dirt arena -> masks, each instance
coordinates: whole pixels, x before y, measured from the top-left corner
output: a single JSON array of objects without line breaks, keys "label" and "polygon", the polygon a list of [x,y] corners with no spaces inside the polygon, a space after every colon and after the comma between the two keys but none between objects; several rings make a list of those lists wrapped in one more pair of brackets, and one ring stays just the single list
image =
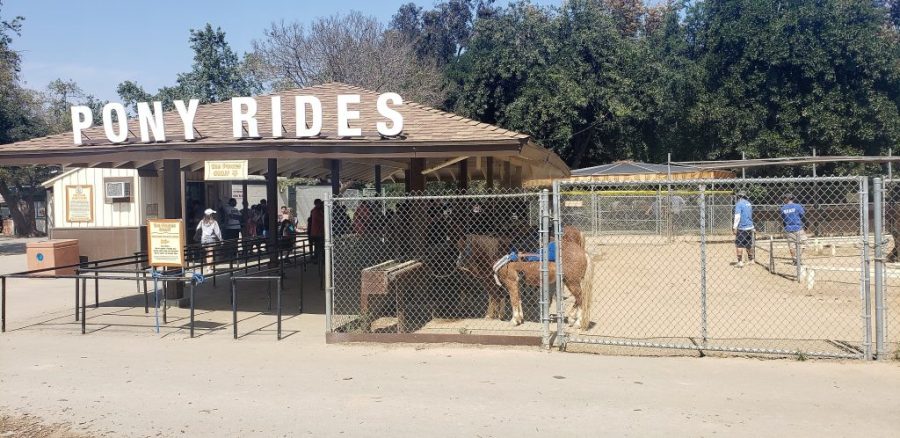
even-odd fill
[{"label": "dirt arena", "polygon": [[[671,240],[664,236],[642,235],[609,235],[588,237],[586,242],[592,261],[592,272],[584,285],[593,292],[590,310],[592,325],[586,330],[566,327],[570,341],[609,344],[605,347],[591,345],[594,350],[627,354],[645,354],[649,349],[664,354],[693,354],[689,352],[658,348],[634,348],[622,345],[637,343],[691,350],[696,354],[713,353],[717,350],[815,356],[859,357],[863,353],[865,340],[864,303],[861,297],[862,246],[851,236],[834,239],[810,239],[804,252],[800,282],[786,242],[774,235],[770,246],[769,235],[759,233],[756,244],[756,262],[737,268],[732,235],[708,236],[706,251],[706,344],[703,340],[701,286],[701,250],[697,236],[678,236]],[[463,275],[456,284],[440,283],[441,296],[425,298],[429,295],[411,296],[411,307],[430,307],[410,315],[420,321],[414,328],[415,333],[446,334],[479,334],[539,337],[541,332],[538,289],[523,287],[523,304],[526,309],[526,322],[518,327],[508,323],[508,310],[504,321],[482,318],[486,297],[482,285]],[[893,353],[900,338],[900,324],[895,324],[894,311],[900,308],[900,268],[888,266],[886,278],[886,304],[888,311],[888,349]],[[373,321],[372,332],[396,332],[397,318],[390,311]],[[442,313],[440,301],[469,302],[469,314],[461,318],[456,307],[450,306]],[[357,314],[338,315],[337,320],[354,321]],[[568,296],[564,304],[571,309],[572,301]],[[551,303],[551,313],[556,313],[555,303]],[[549,331],[556,332],[554,322]]]},{"label": "dirt arena", "polygon": [[[860,249],[852,244],[838,246],[833,256],[828,248],[819,254],[811,245],[804,253],[804,265],[842,268],[841,272],[816,268],[809,285],[806,272],[799,282],[786,245],[778,242],[774,245],[774,272],[770,272],[768,244],[764,239],[757,243],[757,262],[740,268],[735,266],[735,250],[730,236],[711,236],[707,244],[706,285],[707,347],[777,350],[810,354],[858,355],[862,350],[865,331],[862,320],[864,310],[860,287]],[[601,236],[587,238],[588,252],[594,256],[592,326],[586,331],[569,330],[571,337],[594,341],[635,341],[695,348],[702,344],[701,250],[696,237],[680,237],[669,243],[664,236]],[[900,295],[900,288],[887,288],[888,303],[896,303]]]}]

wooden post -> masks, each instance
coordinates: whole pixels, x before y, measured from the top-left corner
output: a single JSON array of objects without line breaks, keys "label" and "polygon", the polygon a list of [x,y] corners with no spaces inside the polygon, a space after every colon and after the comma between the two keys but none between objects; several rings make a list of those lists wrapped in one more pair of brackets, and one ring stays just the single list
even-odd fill
[{"label": "wooden post", "polygon": [[380,164],[376,164],[374,168],[374,183],[376,194],[376,196],[381,196],[382,188],[382,168]]},{"label": "wooden post", "polygon": [[511,188],[522,188],[523,182],[523,170],[522,166],[515,166],[512,168],[511,183]]},{"label": "wooden post", "polygon": [[182,198],[181,177],[180,160],[163,160],[164,208],[164,218],[169,219],[182,219]]},{"label": "wooden post", "polygon": [[248,190],[248,184],[247,180],[243,180],[245,181],[242,181],[242,194],[243,198],[242,207],[246,211],[249,207]]},{"label": "wooden post", "polygon": [[502,184],[502,188],[507,189],[512,187],[511,163],[508,161],[503,161]]},{"label": "wooden post", "polygon": [[468,159],[459,162],[459,176],[457,181],[459,190],[464,191],[468,189],[469,185],[469,172]]},{"label": "wooden post", "polygon": [[334,159],[330,161],[330,169],[331,175],[330,175],[332,190],[332,195],[336,196],[340,194],[340,172],[341,164],[340,160]]},{"label": "wooden post", "polygon": [[270,255],[270,262],[273,266],[278,263],[278,213],[279,215],[278,202],[277,175],[278,175],[277,163],[277,159],[270,158],[267,162],[266,184],[267,198],[268,222],[268,233],[267,244]]},{"label": "wooden post", "polygon": [[[182,178],[180,160],[176,159],[163,160],[163,176],[164,218],[169,219],[183,219],[183,204],[182,200],[183,196]],[[173,286],[164,289],[165,298],[178,300],[184,298],[184,284],[181,282],[175,282]]]},{"label": "wooden post", "polygon": [[423,158],[410,158],[409,181],[409,192],[421,192],[425,190],[425,177],[422,173],[425,168],[426,160]]},{"label": "wooden post", "polygon": [[487,157],[486,162],[486,186],[489,191],[494,188],[494,157]]}]

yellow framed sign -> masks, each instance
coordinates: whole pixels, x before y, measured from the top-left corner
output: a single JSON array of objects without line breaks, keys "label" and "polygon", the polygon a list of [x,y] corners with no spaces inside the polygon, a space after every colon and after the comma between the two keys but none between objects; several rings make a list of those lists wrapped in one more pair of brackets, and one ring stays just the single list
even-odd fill
[{"label": "yellow framed sign", "polygon": [[65,200],[66,218],[67,222],[93,222],[94,205],[93,185],[67,185],[65,189]]},{"label": "yellow framed sign", "polygon": [[248,180],[248,160],[219,160],[209,161],[204,161],[204,179],[207,181],[221,181],[244,180]]},{"label": "yellow framed sign", "polygon": [[185,233],[184,222],[182,219],[152,219],[147,221],[148,265],[154,267],[179,267],[183,268],[185,263],[184,258]]}]

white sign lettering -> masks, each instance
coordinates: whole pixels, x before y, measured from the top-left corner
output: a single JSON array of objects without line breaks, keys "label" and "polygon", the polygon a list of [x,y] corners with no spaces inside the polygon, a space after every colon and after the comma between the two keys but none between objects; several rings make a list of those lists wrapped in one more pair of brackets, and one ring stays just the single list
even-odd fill
[{"label": "white sign lettering", "polygon": [[148,103],[140,102],[137,105],[141,139],[142,142],[150,142],[149,130],[153,132],[153,136],[156,141],[165,142],[166,138],[164,124],[162,106],[161,102],[155,101],[153,104],[154,108],[152,113]]},{"label": "white sign lettering", "polygon": [[[298,96],[295,98],[296,110],[296,131],[297,137],[313,137],[317,136],[321,133],[322,125],[322,105],[319,99],[314,96]],[[311,110],[311,126],[306,127],[306,110],[307,104]]]},{"label": "white sign lettering", "polygon": [[348,123],[350,119],[358,119],[360,115],[359,111],[348,109],[349,104],[358,104],[360,101],[360,95],[338,95],[337,100],[338,126],[337,127],[338,136],[343,137],[352,137],[361,135],[361,128],[350,128]]},{"label": "white sign lettering", "polygon": [[185,108],[183,100],[175,100],[174,103],[176,110],[181,118],[183,123],[185,140],[194,140],[193,122],[199,105],[199,99],[190,99],[188,108]]},{"label": "white sign lettering", "polygon": [[[299,95],[294,99],[296,124],[294,134],[296,138],[308,138],[320,136],[323,128],[323,104],[316,96]],[[231,99],[232,113],[232,136],[237,139],[250,138],[260,138],[257,100],[253,97],[235,97]],[[165,120],[161,102],[137,102],[137,117],[141,143],[165,142],[167,138]],[[404,104],[402,97],[396,93],[383,93],[377,97],[376,110],[384,120],[375,123],[375,127],[381,136],[391,137],[399,135],[403,130],[404,118],[396,107]],[[358,107],[362,96],[355,94],[336,96],[337,123],[336,130],[339,137],[362,137],[362,127],[351,127],[352,122],[361,119]],[[102,110],[103,127],[106,138],[113,143],[122,143],[128,141],[129,123],[124,105],[120,103],[107,103]],[[187,106],[183,100],[174,100],[174,107],[181,120],[186,141],[195,140],[194,122],[199,108],[199,99],[189,99]],[[93,112],[88,106],[71,106],[74,145],[83,145],[83,131],[93,126]],[[286,134],[283,123],[282,101],[280,96],[271,96],[271,138],[283,138]]]}]

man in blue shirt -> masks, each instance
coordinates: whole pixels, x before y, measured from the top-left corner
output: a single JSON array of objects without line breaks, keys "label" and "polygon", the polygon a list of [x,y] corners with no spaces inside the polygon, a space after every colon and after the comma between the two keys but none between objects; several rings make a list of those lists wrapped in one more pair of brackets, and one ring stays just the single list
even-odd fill
[{"label": "man in blue shirt", "polygon": [[805,211],[802,205],[795,202],[792,194],[788,193],[783,195],[784,203],[780,208],[780,212],[784,227],[784,233],[785,237],[788,242],[791,256],[795,264],[798,264],[798,255],[794,249],[798,249],[801,254],[807,239],[804,229],[804,221]]},{"label": "man in blue shirt", "polygon": [[742,249],[746,251],[747,255],[748,263],[752,264],[754,259],[754,224],[752,218],[752,206],[743,190],[737,193],[738,200],[735,204],[734,211],[733,225],[732,229],[735,236],[735,241],[737,261],[735,267],[742,268],[744,265],[742,258]]}]

